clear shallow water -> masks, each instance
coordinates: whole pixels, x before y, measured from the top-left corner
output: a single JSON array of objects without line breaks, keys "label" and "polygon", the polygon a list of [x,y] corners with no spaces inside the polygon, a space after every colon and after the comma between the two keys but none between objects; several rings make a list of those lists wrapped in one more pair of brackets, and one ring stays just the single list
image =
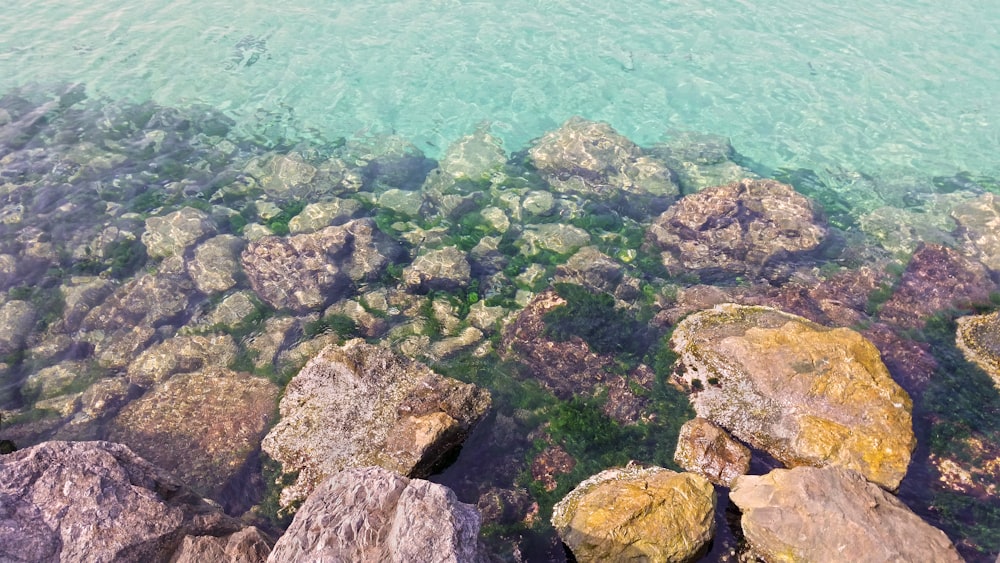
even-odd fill
[{"label": "clear shallow water", "polygon": [[996,177],[1000,168],[994,153],[1000,141],[1000,7],[993,2],[867,1],[836,2],[650,1],[619,3],[519,0],[500,3],[445,0],[418,2],[248,2],[151,0],[145,2],[52,0],[11,3],[0,11],[0,90],[33,82],[84,82],[92,95],[179,106],[206,102],[234,117],[245,131],[280,130],[291,137],[334,137],[393,132],[413,140],[430,156],[486,120],[512,151],[575,114],[608,122],[641,145],[659,141],[669,130],[691,130],[730,136],[740,153],[769,167],[809,168],[819,171],[858,170],[881,176],[953,174],[962,170]]}]

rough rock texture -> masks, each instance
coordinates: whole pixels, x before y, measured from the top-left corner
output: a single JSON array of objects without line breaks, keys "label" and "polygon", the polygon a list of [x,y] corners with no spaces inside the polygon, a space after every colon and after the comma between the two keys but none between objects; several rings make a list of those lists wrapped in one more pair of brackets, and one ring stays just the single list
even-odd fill
[{"label": "rough rock texture", "polygon": [[963,352],[967,360],[978,365],[993,379],[995,386],[1000,387],[1000,311],[989,314],[968,316],[957,319],[956,344]]},{"label": "rough rock texture", "polygon": [[615,361],[613,357],[595,353],[584,340],[575,336],[563,342],[555,341],[545,336],[545,315],[555,309],[566,305],[567,301],[552,290],[546,290],[535,296],[512,322],[506,326],[499,350],[504,358],[522,363],[539,382],[561,399],[567,400],[575,396],[590,396],[602,389],[610,390],[604,408],[605,413],[623,424],[637,421],[648,404],[648,396],[633,392],[630,383],[636,384],[648,391],[652,389],[652,380],[639,368],[625,377],[615,375]]},{"label": "rough rock texture", "polygon": [[90,310],[83,320],[82,327],[86,330],[109,330],[130,329],[134,327],[150,327],[155,328],[178,320],[184,313],[189,302],[189,297],[194,288],[187,275],[162,272],[155,274],[148,273],[139,276],[121,286],[99,306]]},{"label": "rough rock texture", "polygon": [[261,563],[266,560],[271,551],[271,540],[257,528],[249,527],[229,535],[220,537],[208,536],[187,536],[169,563],[207,563],[211,562],[244,563]]},{"label": "rough rock texture", "polygon": [[558,129],[543,136],[528,152],[532,162],[556,191],[573,193],[605,200],[617,199],[624,195],[634,197],[650,196],[670,200],[678,195],[679,191],[672,174],[665,164],[643,154],[639,147],[617,132],[607,123],[590,121],[573,116]]},{"label": "rough rock texture", "polygon": [[966,258],[956,251],[940,245],[923,244],[913,255],[893,295],[882,307],[879,312],[880,319],[907,328],[923,327],[927,318],[935,313],[954,308],[966,308],[974,304],[989,303],[991,293],[997,291],[997,285],[991,278],[987,269],[979,262]]},{"label": "rough rock texture", "polygon": [[624,561],[645,560],[661,562],[679,562],[694,561],[712,538],[715,527],[714,514],[716,498],[714,487],[703,477],[689,473],[678,473],[657,467],[641,468],[630,467],[606,470],[582,482],[553,508],[552,523],[561,538],[579,561]]},{"label": "rough rock texture", "polygon": [[571,225],[559,223],[546,223],[546,224],[526,226],[520,238],[515,244],[519,247],[521,253],[527,256],[533,256],[545,250],[560,254],[572,252],[590,243],[590,235],[584,230]]},{"label": "rough rock texture", "polygon": [[185,250],[201,238],[215,232],[216,227],[209,216],[203,212],[193,208],[186,207],[161,217],[151,217],[146,220],[146,229],[141,238],[142,242],[146,246],[148,255],[153,258],[170,256],[183,254]]},{"label": "rough rock texture", "polygon": [[220,293],[228,290],[237,284],[236,277],[240,271],[239,260],[239,255],[243,248],[243,240],[233,235],[224,234],[209,239],[196,247],[193,260],[187,263],[187,272],[193,281],[198,290],[206,294]]},{"label": "rough rock texture", "polygon": [[167,561],[186,536],[221,535],[236,532],[245,526],[226,515],[215,505],[208,504],[172,477],[140,457],[123,445],[106,442],[47,442],[0,457],[0,561]]},{"label": "rough rock texture", "polygon": [[729,497],[742,511],[741,525],[747,540],[755,551],[766,560],[775,562],[914,561],[958,562],[963,560],[945,534],[922,520],[900,501],[853,471],[836,467],[817,468],[800,467],[789,470],[777,469],[764,476],[740,476],[735,483]]},{"label": "rough rock texture", "polygon": [[434,290],[453,291],[465,286],[470,282],[471,274],[471,267],[466,254],[453,245],[445,248],[429,251],[419,256],[408,266],[404,268],[402,278],[405,285],[412,290],[424,292]]},{"label": "rough rock texture", "polygon": [[359,219],[340,226],[332,226],[313,233],[286,237],[264,237],[250,244],[242,254],[242,264],[254,291],[265,301],[276,308],[287,308],[300,312],[323,308],[358,282],[375,278],[400,252],[398,245],[382,234],[371,219]]},{"label": "rough rock texture", "polygon": [[296,234],[314,232],[326,227],[345,223],[361,210],[361,202],[351,199],[336,199],[329,201],[319,202],[306,205],[301,212],[289,221],[288,226],[291,233]]},{"label": "rough rock texture", "polygon": [[210,335],[178,336],[168,339],[145,350],[128,366],[127,375],[130,382],[145,387],[164,381],[176,373],[193,372],[209,366],[225,367],[235,358],[237,351],[236,343],[231,336],[224,334]]},{"label": "rough rock texture", "polygon": [[355,561],[451,563],[481,561],[478,540],[480,517],[475,507],[458,502],[453,491],[444,486],[417,479],[409,479],[379,467],[365,467],[345,470],[327,479],[316,488],[298,511],[291,525],[274,547],[267,561],[275,563],[318,561]]},{"label": "rough rock texture", "polygon": [[861,335],[847,328],[828,329],[799,317],[770,308],[724,304],[685,318],[675,329],[670,343],[681,359],[679,373],[693,391],[690,398],[697,415],[722,426],[743,441],[765,451],[787,465],[837,465],[857,470],[875,483],[895,490],[906,471],[915,442],[911,419],[912,401],[905,391],[892,380],[876,348]]},{"label": "rough rock texture", "polygon": [[673,460],[684,469],[703,476],[715,484],[730,487],[735,478],[748,472],[750,467],[751,453],[749,449],[732,438],[727,432],[704,418],[695,418],[685,423],[680,431]]},{"label": "rough rock texture", "polygon": [[28,301],[13,300],[5,303],[0,307],[0,355],[5,355],[21,349],[34,326],[36,315],[35,308]]},{"label": "rough rock texture", "polygon": [[59,288],[65,303],[62,321],[63,327],[70,332],[77,330],[84,318],[91,309],[101,303],[114,289],[114,285],[111,280],[90,276],[73,276]]},{"label": "rough rock texture", "polygon": [[201,494],[218,498],[230,478],[234,476],[256,448],[270,421],[278,391],[277,387],[268,380],[220,368],[212,368],[204,371],[174,376],[126,406],[111,422],[109,433],[111,439],[126,444],[147,459],[173,472]]},{"label": "rough rock texture", "polygon": [[599,291],[612,292],[624,276],[622,266],[593,246],[588,246],[581,249],[571,257],[566,263],[559,266],[556,271],[555,282],[566,282],[573,283]]},{"label": "rough rock texture", "polygon": [[1000,272],[1000,197],[992,193],[986,193],[975,199],[958,206],[952,211],[952,215],[959,227],[955,234],[962,244],[963,250],[967,255],[978,260],[995,272]]},{"label": "rough rock texture", "polygon": [[790,186],[771,180],[744,180],[730,184],[706,189],[684,197],[657,218],[648,230],[647,239],[661,254],[664,265],[672,275],[693,271],[703,276],[748,274],[755,275],[771,264],[816,250],[826,238],[827,228],[818,209],[808,198],[799,194]]},{"label": "rough rock texture", "polygon": [[424,476],[451,450],[461,443],[490,406],[490,394],[472,385],[442,377],[421,364],[396,355],[386,349],[355,339],[337,347],[328,347],[310,361],[289,383],[279,406],[281,419],[263,440],[263,448],[272,458],[282,463],[284,472],[299,472],[296,483],[282,491],[281,499],[284,506],[297,499],[305,498],[321,480],[348,467],[378,465],[410,476]]}]

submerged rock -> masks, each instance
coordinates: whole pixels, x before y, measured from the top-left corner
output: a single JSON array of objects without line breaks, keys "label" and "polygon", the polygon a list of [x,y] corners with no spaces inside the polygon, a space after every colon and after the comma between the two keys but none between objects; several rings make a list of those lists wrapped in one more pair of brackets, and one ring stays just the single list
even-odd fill
[{"label": "submerged rock", "polygon": [[239,256],[244,244],[242,239],[233,235],[224,234],[209,239],[196,247],[193,260],[187,263],[187,272],[193,281],[198,290],[208,295],[225,292],[237,284],[236,278],[240,271]]},{"label": "submerged rock", "polygon": [[379,467],[350,468],[330,477],[317,486],[299,510],[289,528],[276,544],[267,561],[275,563],[314,561],[350,561],[468,563],[487,560],[480,552],[478,537],[481,519],[474,506],[459,503],[453,491],[444,486],[417,479],[410,479]]},{"label": "submerged rock", "polygon": [[1000,273],[1000,197],[992,193],[985,193],[977,198],[957,206],[952,212],[952,217],[958,225],[955,236],[961,241],[964,254],[978,260],[995,272]]},{"label": "submerged rock", "polygon": [[268,380],[220,368],[212,368],[203,371],[175,376],[153,388],[139,399],[127,405],[111,422],[109,432],[111,438],[127,445],[147,459],[169,469],[202,494],[218,499],[229,480],[237,473],[256,448],[270,421],[278,391],[276,386]]},{"label": "submerged rock", "polygon": [[352,199],[334,199],[332,200],[307,204],[300,213],[291,219],[288,224],[289,230],[292,234],[310,233],[332,225],[344,224],[360,211],[362,206],[359,201]]},{"label": "submerged rock", "polygon": [[12,353],[23,348],[25,342],[35,325],[36,315],[35,307],[27,301],[11,300],[0,306],[0,356]]},{"label": "submerged rock", "polygon": [[528,152],[532,162],[556,191],[575,193],[585,197],[606,200],[619,200],[627,196],[632,203],[659,201],[657,206],[662,209],[680,193],[671,172],[665,164],[644,154],[638,146],[617,132],[607,123],[590,121],[579,117],[572,117],[558,129],[543,136]]},{"label": "submerged rock", "polygon": [[502,147],[502,141],[490,134],[486,126],[478,128],[472,135],[464,136],[451,144],[446,150],[440,160],[439,166],[442,172],[457,180],[466,179],[474,181],[486,181],[502,169],[507,159]]},{"label": "submerged rock", "polygon": [[827,235],[827,227],[819,209],[813,202],[787,185],[771,180],[744,180],[730,184],[709,188],[683,198],[653,221],[646,238],[661,254],[664,266],[672,275],[693,272],[705,277],[722,274],[735,275],[745,274],[756,275],[774,263],[807,255],[820,247]]},{"label": "submerged rock", "polygon": [[468,285],[471,278],[471,266],[465,253],[453,245],[443,248],[429,251],[419,256],[408,266],[403,270],[402,279],[404,284],[411,290],[420,292],[435,291],[454,291]]},{"label": "submerged rock", "polygon": [[915,442],[911,419],[912,400],[891,378],[880,357],[879,351],[861,335],[847,328],[830,329],[772,308],[726,304],[689,316],[677,325],[670,343],[680,356],[680,375],[693,392],[689,397],[697,414],[732,432],[737,438],[767,452],[786,465],[834,465],[855,469],[872,481],[888,489],[895,489],[905,474]]},{"label": "submerged rock", "polygon": [[0,559],[14,561],[167,561],[187,536],[219,536],[236,532],[246,527],[237,520],[225,515],[217,505],[207,503],[169,475],[138,456],[126,446],[107,442],[47,442],[0,457],[0,497],[3,501],[3,524],[0,528]]},{"label": "submerged rock", "polygon": [[399,245],[378,231],[371,219],[358,219],[339,226],[328,227],[313,233],[284,237],[264,237],[250,244],[242,254],[242,263],[253,290],[266,302],[276,308],[288,308],[301,313],[322,308],[360,282],[376,278],[388,264],[400,254]]},{"label": "submerged rock", "polygon": [[727,432],[710,421],[702,418],[696,418],[687,422],[681,427],[673,460],[684,469],[703,476],[715,484],[727,487],[739,476],[748,473],[752,454],[749,449],[735,440]]},{"label": "submerged rock", "polygon": [[678,473],[658,467],[643,468],[629,467],[606,470],[582,482],[553,508],[552,523],[561,538],[579,561],[622,561],[645,560],[661,562],[686,562],[696,560],[713,536],[715,529],[714,515],[716,500],[714,487],[703,477],[689,473]]},{"label": "submerged rock", "polygon": [[559,223],[548,223],[539,225],[529,225],[525,227],[521,237],[515,244],[519,247],[521,253],[527,256],[534,256],[543,251],[549,251],[559,254],[567,254],[589,244],[591,240],[589,233],[575,226]]},{"label": "submerged rock", "polygon": [[181,255],[198,240],[214,232],[216,228],[210,217],[202,211],[189,207],[185,207],[161,217],[151,217],[146,220],[146,229],[141,238],[149,256],[154,258]]},{"label": "submerged rock", "polygon": [[280,154],[275,154],[251,160],[243,171],[247,174],[254,177],[267,194],[278,199],[288,199],[301,197],[313,193],[312,184],[317,172],[317,168],[303,160],[300,154],[293,152],[286,155]]},{"label": "submerged rock", "polygon": [[349,467],[377,465],[411,476],[426,476],[453,448],[460,444],[489,408],[490,396],[485,390],[438,375],[422,364],[396,355],[386,349],[354,339],[341,346],[326,348],[300,371],[287,386],[279,406],[281,419],[263,440],[263,450],[280,463],[285,473],[299,473],[296,482],[280,493],[283,507],[305,497],[325,478]]},{"label": "submerged rock", "polygon": [[149,387],[156,383],[161,383],[176,373],[195,372],[209,366],[225,367],[235,358],[237,351],[236,343],[231,336],[224,334],[210,335],[176,336],[145,349],[128,367],[127,374],[129,381],[143,387]]},{"label": "submerged rock", "polygon": [[968,308],[976,304],[990,303],[990,294],[997,290],[997,285],[990,276],[989,271],[980,263],[962,256],[959,252],[943,246],[932,244],[922,244],[913,255],[892,297],[879,310],[879,318],[905,328],[922,328],[928,318],[936,313],[958,308]]},{"label": "submerged rock", "polygon": [[1000,311],[989,314],[968,316],[957,319],[956,344],[963,353],[968,361],[975,363],[987,373],[993,380],[996,387],[1000,390]]},{"label": "submerged rock", "polygon": [[803,561],[827,562],[860,561],[915,561],[958,562],[963,560],[945,534],[922,520],[894,496],[867,481],[859,473],[838,467],[815,468],[800,467],[789,470],[777,469],[764,476],[742,476],[737,479],[729,497],[742,510],[741,525],[746,539],[756,553],[768,561],[784,562]]}]

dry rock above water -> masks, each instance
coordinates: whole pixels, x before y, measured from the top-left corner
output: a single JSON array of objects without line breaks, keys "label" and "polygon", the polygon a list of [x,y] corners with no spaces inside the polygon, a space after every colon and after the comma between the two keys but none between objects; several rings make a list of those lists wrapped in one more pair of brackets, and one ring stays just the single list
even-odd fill
[{"label": "dry rock above water", "polygon": [[815,468],[800,467],[789,470],[777,469],[764,476],[742,476],[737,479],[730,494],[730,500],[742,510],[741,525],[746,539],[756,553],[768,561],[781,562],[808,561],[838,563],[848,561],[915,561],[958,562],[963,561],[946,534],[925,522],[895,497],[866,480],[856,472],[838,467]]},{"label": "dry rock above water", "polygon": [[996,387],[1000,390],[1000,312],[994,312],[989,314],[962,317],[957,320],[956,344],[968,360],[976,364],[986,372],[993,380]]},{"label": "dry rock above water", "polygon": [[376,465],[410,476],[425,476],[447,454],[461,443],[490,407],[490,396],[486,390],[438,375],[422,364],[397,355],[386,349],[354,339],[341,346],[328,347],[310,361],[290,382],[279,405],[281,420],[263,440],[263,449],[289,473],[298,472],[297,482],[281,491],[282,506],[304,498],[325,478],[349,467]]},{"label": "dry rock above water", "polygon": [[664,265],[671,274],[693,272],[703,276],[757,274],[774,263],[806,255],[818,249],[827,237],[827,227],[817,206],[790,186],[771,180],[744,180],[730,184],[706,189],[684,197],[654,220],[647,233],[647,240],[661,254]]},{"label": "dry rock above water", "polygon": [[876,348],[861,335],[847,328],[830,329],[772,308],[723,304],[690,316],[677,325],[670,344],[680,356],[679,374],[692,391],[690,399],[697,414],[726,429],[742,441],[765,451],[787,465],[840,466],[853,469],[887,489],[895,490],[906,472],[916,440],[912,429],[912,400],[891,378]]},{"label": "dry rock above water", "polygon": [[454,493],[446,487],[419,479],[409,479],[380,467],[362,467],[344,470],[319,484],[298,511],[291,525],[275,546],[268,560],[273,563],[317,561],[355,561],[453,563],[469,563],[487,559],[480,552],[478,537],[481,519],[474,506],[459,503]]},{"label": "dry rock above water", "polygon": [[579,561],[624,561],[645,560],[661,562],[684,562],[696,560],[713,536],[715,529],[714,513],[716,501],[715,489],[704,477],[689,473],[678,473],[658,467],[642,468],[630,466],[606,470],[583,481],[553,508],[552,523],[561,538]]},{"label": "dry rock above water", "polygon": [[[168,561],[188,536],[226,536],[246,528],[244,524],[224,514],[218,506],[206,502],[169,475],[138,456],[126,446],[107,442],[47,442],[0,457],[0,507],[3,523],[0,527],[0,561]],[[260,535],[258,550],[266,552],[269,548]]]},{"label": "dry rock above water", "polygon": [[288,308],[300,313],[321,309],[359,282],[375,279],[391,261],[400,255],[399,245],[378,231],[372,219],[359,219],[337,226],[327,227],[316,232],[288,237],[264,237],[250,244],[242,254],[242,263],[252,288],[262,299],[275,308]]},{"label": "dry rock above water", "polygon": [[749,449],[734,439],[723,429],[703,418],[696,418],[687,422],[681,427],[674,456],[675,462],[686,470],[703,476],[714,484],[729,487],[737,477],[748,472],[752,455]]}]

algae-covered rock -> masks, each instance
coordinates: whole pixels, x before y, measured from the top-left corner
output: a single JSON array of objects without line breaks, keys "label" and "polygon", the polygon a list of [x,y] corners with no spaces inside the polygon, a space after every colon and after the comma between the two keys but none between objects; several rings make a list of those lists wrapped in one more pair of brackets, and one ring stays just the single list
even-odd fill
[{"label": "algae-covered rock", "polygon": [[926,523],[899,500],[853,471],[837,467],[816,468],[799,467],[790,470],[776,469],[763,476],[742,476],[737,479],[730,494],[730,500],[742,510],[741,525],[747,541],[755,553],[768,561],[779,562],[912,561],[957,562],[963,561],[947,536],[941,531]]},{"label": "algae-covered rock", "polygon": [[242,263],[252,288],[266,302],[276,308],[288,308],[298,312],[320,309],[358,283],[376,278],[382,271],[400,252],[399,246],[379,231],[371,219],[358,219],[339,226],[331,226],[316,232],[288,237],[264,237],[250,244],[242,254]]},{"label": "algae-covered rock", "polygon": [[818,207],[790,186],[771,180],[743,180],[730,184],[706,189],[684,197],[654,220],[647,233],[647,239],[661,254],[664,265],[671,274],[694,272],[702,276],[750,274],[755,275],[773,263],[804,256],[818,249],[827,236],[827,227]]},{"label": "algae-covered rock", "polygon": [[994,381],[995,386],[1000,390],[1000,311],[989,314],[968,316],[957,319],[956,344],[968,360],[976,364],[986,372]]},{"label": "algae-covered rock", "polygon": [[380,467],[365,467],[348,469],[328,478],[316,488],[298,511],[291,525],[275,545],[267,561],[275,563],[298,561],[375,561],[391,563],[422,562],[451,563],[470,563],[485,559],[479,550],[478,535],[481,519],[474,506],[461,503],[449,488],[420,479],[409,479]]},{"label": "algae-covered rock", "polygon": [[716,499],[714,487],[703,477],[689,473],[678,473],[658,467],[642,468],[630,466],[606,470],[582,482],[553,508],[552,523],[559,535],[579,561],[624,561],[645,560],[657,562],[684,562],[696,560],[713,536],[715,528],[714,514]]},{"label": "algae-covered rock", "polygon": [[150,461],[170,469],[196,490],[207,496],[218,497],[230,479],[237,473],[256,448],[269,423],[279,389],[269,380],[214,367],[199,372],[177,375],[153,388],[140,398],[127,405],[111,422],[109,433],[111,439],[125,444]]},{"label": "algae-covered rock", "polygon": [[684,469],[703,476],[715,484],[727,487],[731,486],[733,480],[749,471],[751,454],[748,448],[734,439],[727,432],[710,421],[703,418],[696,418],[688,421],[681,427],[673,460]]},{"label": "algae-covered rock", "polygon": [[408,266],[403,271],[403,283],[412,290],[423,292],[433,290],[454,291],[469,284],[471,276],[471,266],[465,253],[454,246],[450,246],[440,249],[429,251],[419,256]]},{"label": "algae-covered rock", "polygon": [[573,116],[558,129],[542,136],[528,152],[532,162],[556,191],[574,193],[586,197],[604,200],[618,200],[624,196],[649,203],[651,199],[667,203],[680,193],[672,173],[666,165],[644,154],[638,146],[617,132],[607,123],[590,121]]},{"label": "algae-covered rock", "polygon": [[180,255],[198,240],[214,232],[216,228],[210,217],[202,211],[188,207],[184,208],[161,217],[151,217],[146,220],[146,228],[141,238],[149,256],[153,258]]},{"label": "algae-covered rock", "polygon": [[690,316],[677,325],[670,344],[680,356],[680,375],[693,392],[689,397],[697,414],[724,428],[746,443],[765,451],[787,465],[835,465],[853,469],[887,489],[895,489],[906,472],[915,441],[912,424],[910,396],[892,380],[875,347],[857,332],[844,328],[830,329],[772,308],[723,304]]},{"label": "algae-covered rock", "polygon": [[447,453],[460,444],[489,408],[490,396],[485,390],[438,375],[424,365],[394,354],[389,350],[354,339],[341,346],[328,347],[310,361],[289,383],[279,406],[281,419],[263,440],[263,448],[288,473],[299,472],[296,482],[280,494],[284,506],[307,496],[321,480],[346,468],[377,465],[411,476],[425,476]]}]

